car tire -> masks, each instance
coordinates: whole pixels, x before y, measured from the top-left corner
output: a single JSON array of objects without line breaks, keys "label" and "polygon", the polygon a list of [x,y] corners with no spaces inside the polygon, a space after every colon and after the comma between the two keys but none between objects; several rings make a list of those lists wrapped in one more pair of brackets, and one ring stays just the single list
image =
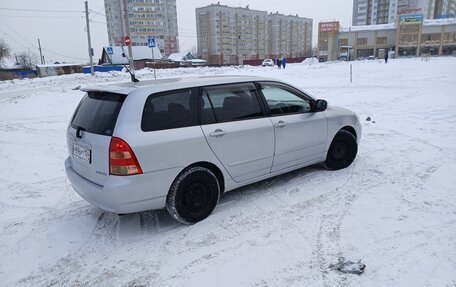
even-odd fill
[{"label": "car tire", "polygon": [[166,206],[169,213],[173,218],[182,223],[189,225],[200,221],[208,217],[216,207],[220,196],[220,186],[216,176],[208,169],[203,167],[195,166],[187,169],[180,173],[171,186],[167,199]]},{"label": "car tire", "polygon": [[337,170],[342,169],[348,167],[352,163],[356,156],[358,148],[356,138],[353,134],[349,132],[344,130],[340,130],[335,136],[329,148],[326,160],[323,164],[326,169],[333,170]]}]

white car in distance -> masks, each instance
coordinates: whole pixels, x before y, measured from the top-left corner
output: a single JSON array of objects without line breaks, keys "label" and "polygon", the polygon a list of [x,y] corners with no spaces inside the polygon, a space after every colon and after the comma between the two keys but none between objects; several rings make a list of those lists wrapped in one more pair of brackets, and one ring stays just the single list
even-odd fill
[{"label": "white car in distance", "polygon": [[262,63],[262,64],[263,67],[268,66],[272,66],[273,68],[274,64],[274,61],[271,59],[264,59]]}]

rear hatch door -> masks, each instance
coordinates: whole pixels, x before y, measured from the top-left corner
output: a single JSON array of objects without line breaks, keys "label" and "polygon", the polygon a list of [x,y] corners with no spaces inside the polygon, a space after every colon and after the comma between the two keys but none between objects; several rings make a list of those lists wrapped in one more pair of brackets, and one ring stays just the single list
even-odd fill
[{"label": "rear hatch door", "polygon": [[121,107],[127,95],[104,92],[95,92],[91,91],[85,95],[76,109],[67,132],[68,149],[73,170],[82,177],[98,185],[103,186],[109,174],[109,147],[111,139]]}]

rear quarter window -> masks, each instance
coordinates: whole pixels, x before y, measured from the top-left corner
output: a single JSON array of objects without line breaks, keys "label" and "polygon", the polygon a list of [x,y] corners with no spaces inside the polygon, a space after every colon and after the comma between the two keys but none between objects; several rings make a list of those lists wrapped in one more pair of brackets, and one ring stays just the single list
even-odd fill
[{"label": "rear quarter window", "polygon": [[198,100],[197,96],[198,94],[196,89],[184,89],[180,90],[172,91],[150,95],[146,101],[142,117],[141,127],[144,132],[156,131],[194,126],[199,125],[198,116]]},{"label": "rear quarter window", "polygon": [[88,92],[83,98],[77,108],[71,122],[71,126],[76,129],[79,128],[84,130],[87,132],[102,135],[112,136],[118,116],[123,103],[127,95],[103,92]]}]

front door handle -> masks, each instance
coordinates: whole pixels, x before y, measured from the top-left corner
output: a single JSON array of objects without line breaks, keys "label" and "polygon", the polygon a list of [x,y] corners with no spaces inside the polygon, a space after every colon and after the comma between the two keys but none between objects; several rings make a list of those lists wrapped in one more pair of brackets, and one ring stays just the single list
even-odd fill
[{"label": "front door handle", "polygon": [[209,134],[212,137],[220,137],[224,136],[227,132],[220,129],[216,129],[215,131]]},{"label": "front door handle", "polygon": [[283,121],[279,121],[279,122],[275,124],[276,127],[281,128],[286,126],[287,124],[287,123]]}]

